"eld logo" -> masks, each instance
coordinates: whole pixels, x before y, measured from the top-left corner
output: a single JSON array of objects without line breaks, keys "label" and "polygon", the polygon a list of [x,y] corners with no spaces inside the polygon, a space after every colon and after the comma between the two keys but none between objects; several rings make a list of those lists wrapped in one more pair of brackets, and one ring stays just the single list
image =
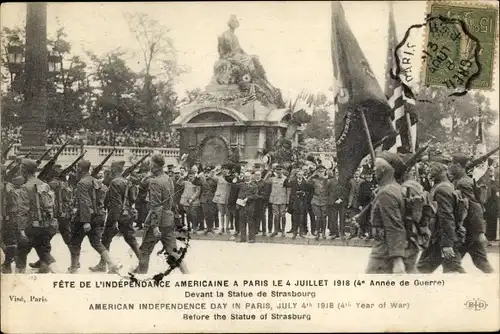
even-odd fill
[{"label": "eld logo", "polygon": [[485,301],[480,300],[476,298],[473,298],[475,299],[465,302],[465,306],[468,310],[479,311],[486,309],[488,305]]}]

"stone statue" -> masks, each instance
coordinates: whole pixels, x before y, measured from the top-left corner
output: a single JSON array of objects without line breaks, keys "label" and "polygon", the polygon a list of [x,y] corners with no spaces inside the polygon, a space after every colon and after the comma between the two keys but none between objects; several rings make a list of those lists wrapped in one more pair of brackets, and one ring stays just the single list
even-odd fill
[{"label": "stone statue", "polygon": [[241,47],[235,31],[239,26],[239,22],[234,14],[231,16],[227,24],[229,28],[218,37],[218,50],[220,58],[216,63],[214,67],[214,78],[217,84],[238,84],[242,88],[254,92],[267,102],[272,103],[280,107],[284,104],[279,90],[275,88],[268,82],[265,71],[257,56],[253,55],[248,55]]}]

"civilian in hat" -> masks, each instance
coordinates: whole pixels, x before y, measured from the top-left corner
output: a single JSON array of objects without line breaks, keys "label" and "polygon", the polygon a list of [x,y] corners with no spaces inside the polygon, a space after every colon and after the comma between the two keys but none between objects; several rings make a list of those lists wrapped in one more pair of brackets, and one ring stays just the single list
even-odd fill
[{"label": "civilian in hat", "polygon": [[492,273],[493,269],[488,260],[486,251],[487,239],[485,235],[486,229],[486,225],[484,220],[482,204],[477,199],[475,193],[475,183],[470,177],[466,175],[466,167],[470,159],[467,155],[460,152],[452,155],[452,161],[448,169],[448,174],[455,187],[463,196],[467,198],[469,203],[468,214],[464,221],[464,226],[466,230],[466,235],[464,244],[460,249],[460,254],[462,258],[467,253],[469,253],[476,267],[485,273]]},{"label": "civilian in hat", "polygon": [[345,210],[345,202],[343,196],[342,186],[339,182],[338,175],[338,170],[335,169],[331,178],[329,178],[328,189],[328,219],[329,235],[332,240],[340,237],[345,238],[345,218],[344,214]]},{"label": "civilian in hat", "polygon": [[[124,169],[125,161],[116,161],[111,164],[111,178],[112,178],[107,196],[108,202],[108,213],[104,231],[102,237],[102,243],[109,253],[111,243],[114,237],[120,232],[126,242],[139,260],[140,257],[139,246],[134,234],[133,223],[137,215],[136,211],[133,205],[135,198],[132,183],[122,176]],[[105,258],[101,258],[101,260],[96,266],[88,268],[92,271],[97,272],[103,272],[107,270]]]},{"label": "civilian in hat", "polygon": [[466,273],[461,264],[462,259],[459,250],[460,245],[464,240],[460,233],[460,226],[456,221],[456,217],[455,212],[457,211],[455,189],[448,179],[447,174],[447,166],[439,159],[435,159],[430,164],[429,177],[435,183],[429,194],[428,206],[433,210],[426,209],[424,206],[423,217],[429,221],[434,220],[434,224],[431,226],[431,239],[428,247],[423,251],[417,264],[417,268],[420,273],[433,273],[441,264],[443,267],[443,273]]},{"label": "civilian in hat", "polygon": [[200,201],[201,187],[197,185],[193,184],[196,177],[196,173],[194,170],[190,170],[186,179],[179,179],[178,182],[182,184],[184,190],[181,196],[180,203],[183,207],[187,215],[188,232],[192,229],[196,232],[202,231],[202,227],[200,223],[200,215],[199,211],[201,210]]},{"label": "civilian in hat", "polygon": [[[359,202],[360,192],[360,186],[363,181],[360,177],[360,170],[358,169],[354,174],[349,183],[349,195],[347,205],[349,221],[361,211],[363,205]],[[357,235],[353,232],[357,229],[353,228],[355,229],[351,229],[351,233],[350,238],[352,238]]]},{"label": "civilian in hat", "polygon": [[269,201],[272,205],[274,224],[274,230],[270,237],[276,236],[280,231],[282,237],[285,237],[285,227],[283,224],[283,219],[285,216],[287,203],[288,199],[287,190],[283,183],[286,179],[283,173],[283,166],[276,163],[274,176],[268,178],[267,180],[271,185],[271,190],[270,194]]},{"label": "civilian in hat", "polygon": [[[268,227],[266,223],[266,217],[265,213],[267,208],[269,204],[269,199],[271,188],[270,184],[262,178],[262,172],[259,170],[255,170],[253,177],[258,189],[259,198],[257,199],[255,204],[256,220],[256,232],[261,231],[263,236],[266,236],[267,234]],[[273,230],[271,224],[269,231]]]},{"label": "civilian in hat", "polygon": [[302,170],[298,169],[287,178],[284,183],[285,187],[290,188],[290,193],[289,210],[292,216],[292,230],[293,238],[294,240],[297,236],[298,233],[302,238],[305,237],[304,233],[303,228],[306,224],[307,203],[307,199],[306,195],[308,191],[308,185]]},{"label": "civilian in hat", "polygon": [[194,179],[193,184],[201,188],[200,199],[201,208],[203,213],[203,216],[205,220],[206,228],[205,234],[213,234],[214,230],[215,219],[217,215],[217,205],[213,201],[214,196],[217,188],[217,182],[214,178],[214,172],[212,166],[206,166],[202,172]]},{"label": "civilian in hat", "polygon": [[[175,232],[174,212],[172,211],[174,204],[173,198],[174,192],[174,185],[171,179],[165,174],[163,170],[165,162],[163,156],[156,154],[151,157],[151,169],[152,177],[149,185],[150,201],[149,218],[145,221],[146,227],[142,243],[140,247],[140,254],[139,264],[135,271],[136,273],[144,274],[148,272],[149,266],[150,256],[156,244],[161,241],[168,255],[173,257],[178,260],[181,255],[177,252],[177,248]],[[187,273],[187,269],[185,259],[178,265],[182,273]]]},{"label": "civilian in hat", "polygon": [[375,232],[374,236],[376,243],[372,249],[366,271],[367,274],[380,273],[390,274],[393,273],[405,273],[405,251],[407,247],[407,235],[403,221],[404,211],[404,202],[401,187],[396,180],[395,176],[397,172],[404,164],[397,154],[385,151],[382,151],[375,160],[374,165],[375,174],[380,186],[372,205],[371,221]]},{"label": "civilian in hat", "polygon": [[326,225],[328,201],[328,177],[326,172],[326,168],[322,165],[318,165],[316,171],[311,175],[307,181],[311,189],[313,194],[311,202],[313,210],[317,225],[317,230],[311,230],[312,234],[315,236],[317,241],[321,236],[326,239]]},{"label": "civilian in hat", "polygon": [[101,242],[101,238],[104,230],[106,212],[104,202],[105,201],[106,189],[102,183],[90,175],[90,161],[86,160],[80,160],[77,165],[78,182],[75,191],[76,213],[74,227],[71,240],[71,265],[69,269],[69,273],[76,273],[80,265],[80,259],[81,245],[86,235],[91,245],[105,261],[111,273],[116,273],[120,268],[111,258],[108,251]]},{"label": "civilian in hat", "polygon": [[256,229],[255,225],[256,221],[255,211],[256,209],[255,205],[256,201],[259,197],[257,184],[253,181],[251,172],[248,171],[243,174],[243,181],[239,186],[237,204],[239,208],[240,219],[239,220],[239,229],[240,237],[239,242],[246,242],[247,228],[248,226],[248,243],[255,243],[255,235]]},{"label": "civilian in hat", "polygon": [[[37,165],[36,161],[29,159],[23,159],[21,163],[21,173],[26,181],[20,188],[19,192],[18,213],[18,225],[20,237],[18,248],[18,254],[16,265],[17,271],[24,273],[26,269],[26,264],[27,256],[33,247],[40,258],[40,262],[39,273],[45,273],[52,272],[51,265],[55,261],[51,254],[51,240],[57,231],[57,220],[54,219],[53,195],[48,184],[35,177],[35,173],[37,169]],[[39,199],[35,202],[33,198]]]},{"label": "civilian in hat", "polygon": [[229,176],[230,170],[233,167],[228,164],[221,165],[220,171],[216,167],[213,178],[217,183],[217,187],[213,198],[213,202],[217,205],[218,215],[219,215],[220,229],[219,234],[229,233],[228,224],[228,211],[227,207],[230,188],[230,183],[225,178]]}]

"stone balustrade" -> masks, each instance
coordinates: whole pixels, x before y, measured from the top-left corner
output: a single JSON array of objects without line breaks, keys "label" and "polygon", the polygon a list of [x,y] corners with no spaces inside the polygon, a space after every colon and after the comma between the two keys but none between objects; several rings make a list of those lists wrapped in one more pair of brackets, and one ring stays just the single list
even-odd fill
[{"label": "stone balustrade", "polygon": [[[136,160],[149,153],[154,154],[158,153],[164,156],[166,165],[171,164],[177,165],[179,154],[179,148],[162,148],[140,147],[115,147],[115,151],[112,157],[108,160],[107,167],[112,162],[122,160],[126,162],[126,166],[131,164],[130,160],[133,158]],[[84,146],[84,148],[87,152],[84,158],[88,160],[94,165],[98,165],[113,149],[113,146]],[[81,153],[81,145],[67,145],[61,153],[58,159],[58,163],[64,166],[71,164]],[[7,160],[11,160],[18,155],[20,145],[17,144],[12,147],[8,154]],[[51,154],[53,154],[58,150],[61,145],[55,145],[52,149]],[[47,145],[47,149],[51,147],[51,145]]]}]

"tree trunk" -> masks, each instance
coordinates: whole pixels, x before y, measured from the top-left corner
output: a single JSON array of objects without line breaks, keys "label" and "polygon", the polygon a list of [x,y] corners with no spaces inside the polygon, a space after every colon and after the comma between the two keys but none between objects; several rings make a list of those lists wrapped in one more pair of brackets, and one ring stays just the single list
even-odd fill
[{"label": "tree trunk", "polygon": [[21,133],[22,137],[22,151],[35,147],[33,156],[39,156],[45,149],[46,140],[47,94],[48,59],[47,50],[47,3],[27,3],[26,26],[25,72],[25,80],[23,110],[23,114],[21,122],[23,126]]}]

